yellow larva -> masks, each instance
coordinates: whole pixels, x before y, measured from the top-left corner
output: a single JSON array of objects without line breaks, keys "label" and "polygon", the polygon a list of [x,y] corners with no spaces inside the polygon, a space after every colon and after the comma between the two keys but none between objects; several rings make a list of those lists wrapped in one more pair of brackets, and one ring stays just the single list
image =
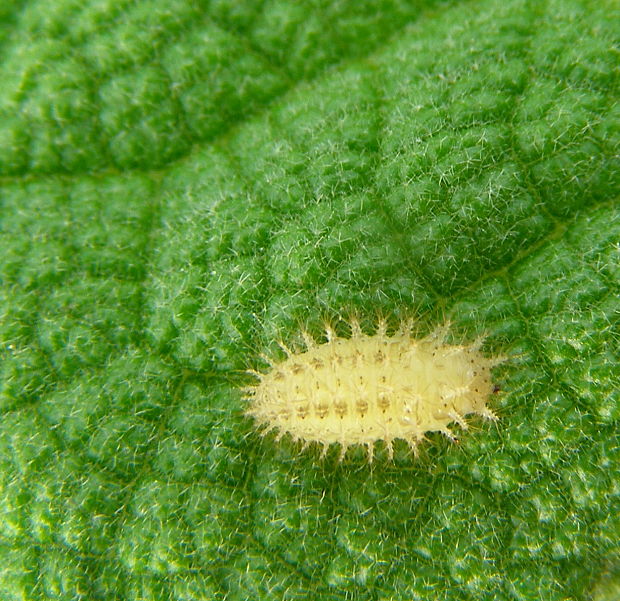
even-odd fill
[{"label": "yellow larva", "polygon": [[386,321],[380,319],[376,333],[366,335],[355,318],[350,322],[351,338],[337,337],[331,327],[326,327],[327,343],[318,345],[306,331],[302,333],[306,347],[300,352],[293,352],[282,345],[288,357],[279,363],[270,362],[272,368],[265,373],[250,371],[259,379],[258,383],[245,389],[250,402],[247,415],[252,416],[265,433],[276,429],[279,438],[288,433],[297,442],[322,444],[324,455],[332,443],[340,444],[340,460],[344,457],[348,447],[357,444],[367,445],[368,459],[372,462],[375,441],[383,441],[392,459],[394,439],[405,440],[414,452],[427,431],[439,431],[454,440],[449,424],[454,421],[463,428],[467,427],[465,415],[478,414],[493,421],[496,417],[486,404],[494,388],[491,378],[491,368],[505,359],[487,358],[480,351],[481,339],[467,345],[450,345],[445,343],[448,325],[439,328],[429,336],[417,340],[411,336],[411,322],[403,322],[397,332],[388,337]]}]

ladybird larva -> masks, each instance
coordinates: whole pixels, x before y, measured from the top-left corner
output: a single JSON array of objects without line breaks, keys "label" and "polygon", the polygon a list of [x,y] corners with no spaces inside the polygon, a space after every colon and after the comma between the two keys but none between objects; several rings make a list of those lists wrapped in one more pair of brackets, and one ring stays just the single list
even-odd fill
[{"label": "ladybird larva", "polygon": [[350,323],[351,338],[338,337],[330,326],[326,327],[327,343],[319,344],[306,332],[301,332],[306,347],[300,352],[294,352],[281,344],[287,356],[282,362],[274,362],[266,358],[272,368],[265,373],[250,370],[259,382],[245,389],[250,403],[246,412],[265,433],[276,430],[278,439],[288,433],[296,441],[302,441],[305,447],[312,443],[322,444],[324,456],[332,442],[340,445],[340,460],[351,445],[366,445],[369,462],[373,459],[375,441],[382,440],[386,446],[390,460],[393,456],[393,440],[404,439],[415,453],[426,432],[438,431],[454,440],[449,424],[454,422],[467,429],[466,415],[477,414],[492,420],[498,419],[485,402],[494,390],[490,369],[506,359],[485,357],[480,351],[482,339],[466,345],[452,345],[444,343],[450,326],[446,324],[424,338],[413,338],[411,321],[404,321],[392,336],[388,336],[386,320],[380,320],[374,335],[366,335],[355,318]]}]

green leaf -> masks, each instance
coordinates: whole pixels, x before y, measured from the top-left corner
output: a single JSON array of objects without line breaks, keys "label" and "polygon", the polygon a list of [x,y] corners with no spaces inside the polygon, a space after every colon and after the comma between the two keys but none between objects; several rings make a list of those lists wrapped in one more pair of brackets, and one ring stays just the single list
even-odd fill
[{"label": "green leaf", "polygon": [[[619,328],[620,231],[619,8],[614,0],[339,1],[317,0],[5,0],[0,9],[0,465],[0,595],[3,600],[369,600],[586,600],[596,581],[616,573],[620,551],[620,417]],[[381,451],[372,467],[354,451],[343,461],[257,435],[243,413],[244,369],[260,365],[260,353],[273,353],[278,339],[294,342],[302,323],[318,336],[322,318],[344,316],[353,310],[371,325],[378,315],[416,317],[426,329],[450,317],[457,336],[487,335],[486,350],[513,358],[496,370],[498,424],[477,422],[454,443],[433,434],[416,459],[401,448],[391,464]]]}]

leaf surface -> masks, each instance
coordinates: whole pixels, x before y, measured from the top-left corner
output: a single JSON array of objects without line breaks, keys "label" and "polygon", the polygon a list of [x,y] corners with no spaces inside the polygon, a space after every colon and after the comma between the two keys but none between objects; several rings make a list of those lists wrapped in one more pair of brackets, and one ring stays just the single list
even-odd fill
[{"label": "leaf surface", "polygon": [[[406,600],[586,600],[595,580],[620,558],[619,295],[620,262],[618,52],[620,14],[616,2],[583,0],[347,1],[26,0],[9,0],[0,7],[0,367],[0,589],[3,600]],[[260,353],[275,354],[278,339],[295,344],[301,323],[319,338],[322,319],[344,317],[358,312],[369,329],[378,315],[417,317],[422,331],[451,318],[457,338],[488,334],[485,349],[513,357],[498,369],[497,424],[474,422],[455,444],[434,433],[416,460],[401,448],[392,464],[380,453],[371,467],[354,451],[343,460],[258,437],[243,414],[244,369],[261,366]]]}]

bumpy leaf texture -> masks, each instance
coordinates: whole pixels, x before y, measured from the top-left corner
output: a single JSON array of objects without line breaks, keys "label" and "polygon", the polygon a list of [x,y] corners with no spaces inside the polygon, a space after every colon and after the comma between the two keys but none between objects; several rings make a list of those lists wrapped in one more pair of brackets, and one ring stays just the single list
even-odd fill
[{"label": "bumpy leaf texture", "polygon": [[[620,211],[619,6],[615,0],[211,0],[4,0],[0,9],[0,407],[0,595],[3,600],[369,600],[584,600],[601,573],[616,573],[620,555],[620,454],[619,345]],[[302,323],[318,336],[321,319],[351,312],[361,313],[368,327],[377,315],[414,315],[425,329],[450,317],[458,337],[488,334],[486,349],[514,357],[498,369],[497,425],[477,422],[454,443],[433,434],[417,460],[401,449],[393,463],[352,453],[343,461],[257,435],[243,413],[244,368],[260,366],[259,353],[274,353],[276,339],[294,340]]]}]

